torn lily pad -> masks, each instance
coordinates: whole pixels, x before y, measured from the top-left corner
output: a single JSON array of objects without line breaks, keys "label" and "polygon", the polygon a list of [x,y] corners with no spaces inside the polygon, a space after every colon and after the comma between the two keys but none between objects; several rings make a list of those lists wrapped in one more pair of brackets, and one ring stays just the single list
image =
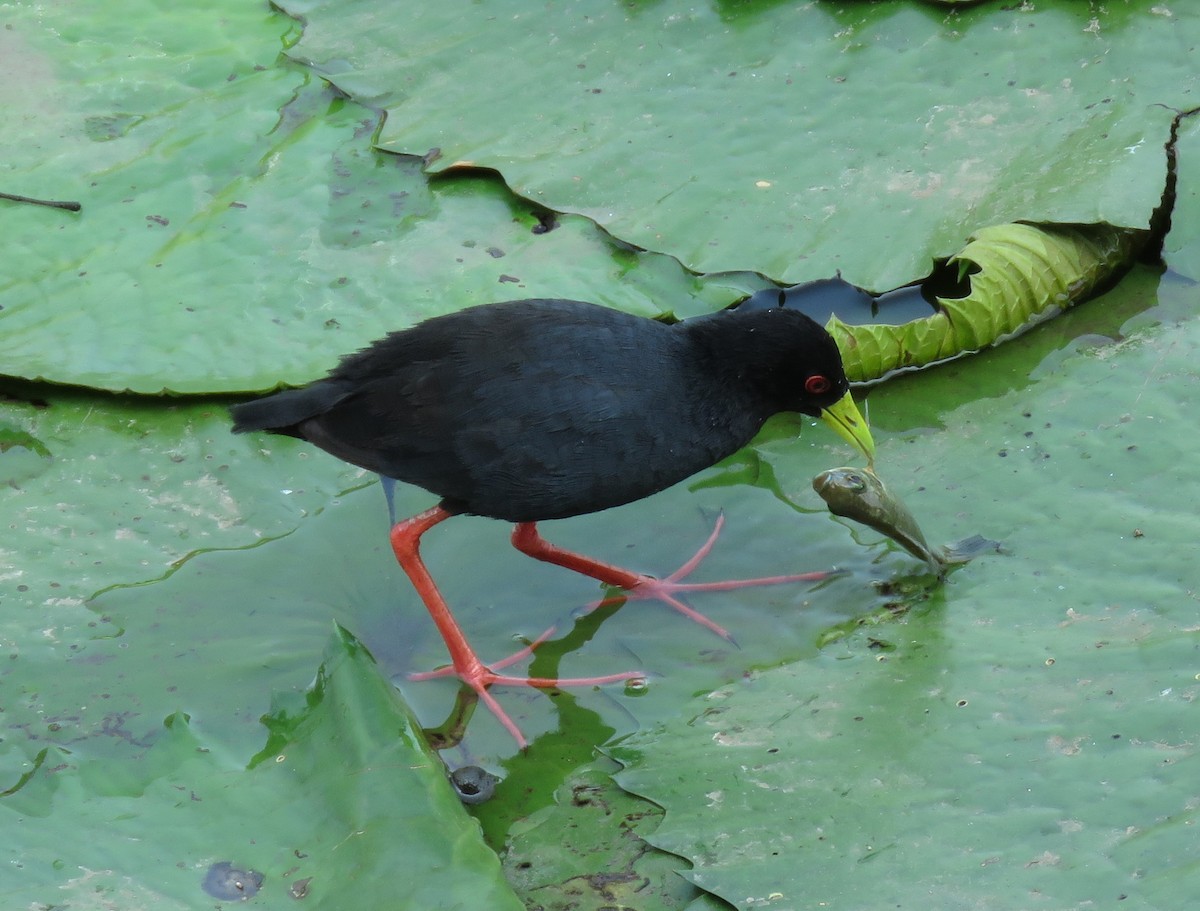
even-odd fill
[{"label": "torn lily pad", "polygon": [[925,367],[997,344],[1083,300],[1126,268],[1148,232],[1105,225],[1040,225],[1013,223],[982,228],[950,262],[965,273],[977,266],[969,276],[970,292],[965,297],[950,299],[938,297],[936,313],[898,325],[847,325],[834,314],[826,325],[842,351],[848,377],[857,383],[881,379],[894,372]]}]

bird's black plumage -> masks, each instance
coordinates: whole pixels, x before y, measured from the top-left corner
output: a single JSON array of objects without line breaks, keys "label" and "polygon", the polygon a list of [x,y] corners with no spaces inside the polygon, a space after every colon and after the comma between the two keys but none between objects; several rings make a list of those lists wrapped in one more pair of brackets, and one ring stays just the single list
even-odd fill
[{"label": "bird's black plumage", "polygon": [[640,677],[639,671],[583,678],[514,677],[497,671],[526,656],[528,649],[488,667],[474,651],[421,558],[421,536],[455,513],[470,512],[516,522],[512,544],[523,553],[622,589],[626,599],[657,599],[728,639],[725,629],[680,601],[683,594],[826,578],[826,572],[718,582],[683,582],[712,546],[720,527],[688,562],[664,579],[635,572],[555,546],[540,536],[536,522],[596,511],[648,496],[710,465],[746,444],[770,415],[787,409],[820,416],[870,459],[874,444],[849,394],[839,354],[831,337],[806,315],[791,309],[746,309],[667,324],[572,300],[530,300],[479,306],[394,333],[342,361],[324,380],[233,407],[234,431],[264,430],[303,438],[348,462],[425,488],[443,498],[440,505],[393,524],[389,535],[394,554],[433,618],[451,656],[453,673],[481,698],[520,745],[526,743],[521,731],[488,691],[494,685],[550,687],[612,683]]},{"label": "bird's black plumage", "polygon": [[326,379],[234,407],[235,432],[262,430],[300,437],[353,464],[424,488],[442,497],[444,508],[522,523],[589,513],[646,497],[711,465],[745,445],[771,415],[784,410],[816,415],[845,396],[848,386],[836,346],[828,334],[807,316],[792,310],[731,311],[669,324],[582,302],[559,300],[526,300],[472,307],[392,334],[341,361]]}]

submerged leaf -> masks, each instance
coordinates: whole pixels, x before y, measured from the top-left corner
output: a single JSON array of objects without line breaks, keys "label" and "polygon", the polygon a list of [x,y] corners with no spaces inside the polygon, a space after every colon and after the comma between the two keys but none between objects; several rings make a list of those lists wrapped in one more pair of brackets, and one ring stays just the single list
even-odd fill
[{"label": "submerged leaf", "polygon": [[939,313],[899,325],[848,325],[833,315],[826,326],[842,350],[849,378],[861,382],[879,379],[894,371],[922,367],[994,345],[1083,300],[1126,267],[1147,232],[1102,225],[1076,226],[1015,223],[984,228],[949,262],[979,268],[970,275],[971,292],[965,297],[954,299],[938,298]]}]

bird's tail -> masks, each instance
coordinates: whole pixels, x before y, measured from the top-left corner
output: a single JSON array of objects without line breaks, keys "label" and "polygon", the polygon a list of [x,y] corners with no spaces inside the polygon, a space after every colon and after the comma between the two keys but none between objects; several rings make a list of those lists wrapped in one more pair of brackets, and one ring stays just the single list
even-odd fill
[{"label": "bird's tail", "polygon": [[334,381],[321,381],[302,388],[285,390],[266,397],[235,405],[230,408],[234,433],[265,431],[295,435],[295,429],[300,423],[323,413],[344,399],[349,393],[342,385]]}]

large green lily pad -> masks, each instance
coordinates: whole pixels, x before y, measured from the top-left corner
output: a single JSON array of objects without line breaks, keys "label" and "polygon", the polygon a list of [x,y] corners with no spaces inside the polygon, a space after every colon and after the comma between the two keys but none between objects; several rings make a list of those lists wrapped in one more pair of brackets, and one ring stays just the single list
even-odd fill
[{"label": "large green lily pad", "polygon": [[[279,47],[295,38],[295,21],[238,0],[208,8],[202,29],[192,8],[143,2],[113,15],[103,6],[19,6],[5,14],[6,30],[0,31],[0,60],[15,67],[9,86],[21,85],[0,140],[0,155],[8,167],[0,190],[82,202],[77,214],[0,200],[9,266],[0,277],[0,374],[140,393],[246,392],[310,380],[334,364],[340,355],[425,317],[493,300],[540,296],[583,298],[649,315],[695,313],[723,307],[762,280],[700,283],[673,260],[616,245],[585,218],[563,218],[543,234],[540,208],[519,200],[492,176],[476,175],[431,186],[417,159],[370,150],[380,115],[347,99],[302,68],[277,59]],[[126,24],[133,19],[144,25],[132,40]]]},{"label": "large green lily pad", "polygon": [[466,0],[431,5],[404,16],[380,16],[371,1],[329,3],[288,0],[283,7],[305,19],[305,35],[289,52],[355,96],[387,107],[381,147],[431,157],[434,173],[467,165],[496,168],[517,192],[554,209],[585,214],[625,241],[674,255],[695,271],[753,269],[789,283],[841,274],[854,284],[879,292],[923,276],[934,258],[950,256],[978,227],[1018,220],[1146,227],[1163,189],[1171,109],[1192,105],[1198,78],[1189,58],[1200,29],[1200,12],[1177,3],[1169,9],[1150,0],[1108,5],[1010,4],[946,11],[903,2],[836,4],[554,3],[507,14]]},{"label": "large green lily pad", "polygon": [[[907,629],[885,665],[875,660],[863,637],[853,653],[764,672],[691,705],[688,723],[630,739],[618,752],[634,765],[617,780],[667,808],[666,821],[650,841],[694,860],[698,868],[687,877],[741,908],[915,906],[935,894],[943,907],[1024,907],[1037,900],[1055,908],[1090,908],[1112,903],[1139,909],[1176,907],[1190,900],[1189,874],[1197,848],[1191,780],[1198,756],[1188,736],[1189,703],[1200,693],[1190,658],[1198,646],[1195,632],[1148,635],[1128,609],[1111,608],[1073,618],[1077,629],[1011,632],[998,623],[972,641],[971,662],[956,660],[963,622],[982,619],[977,612]],[[1088,633],[1104,637],[1089,650],[1081,647]]]}]

